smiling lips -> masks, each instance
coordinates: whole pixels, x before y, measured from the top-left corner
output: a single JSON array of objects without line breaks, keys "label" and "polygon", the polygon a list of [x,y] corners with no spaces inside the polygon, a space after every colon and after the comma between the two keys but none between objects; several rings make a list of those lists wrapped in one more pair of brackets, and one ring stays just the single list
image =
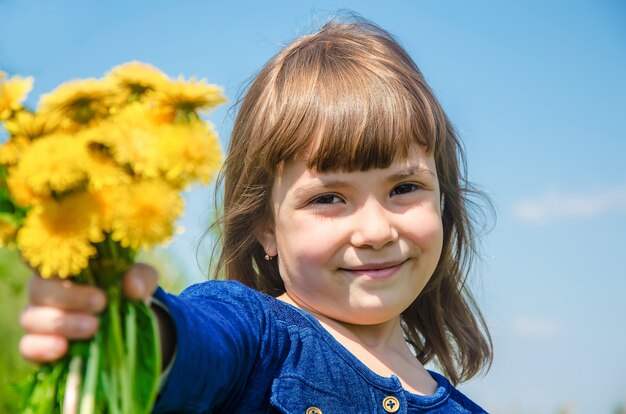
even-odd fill
[{"label": "smiling lips", "polygon": [[398,262],[373,263],[347,268],[341,268],[356,277],[367,277],[373,279],[384,279],[393,276],[401,267],[406,261],[406,260]]}]

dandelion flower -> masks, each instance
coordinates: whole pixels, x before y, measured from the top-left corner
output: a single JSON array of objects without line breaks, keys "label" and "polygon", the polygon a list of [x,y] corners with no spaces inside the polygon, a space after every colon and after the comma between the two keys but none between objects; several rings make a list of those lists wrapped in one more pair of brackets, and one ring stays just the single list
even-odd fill
[{"label": "dandelion flower", "polygon": [[26,177],[26,181],[34,193],[44,196],[54,193],[60,193],[68,191],[76,187],[86,179],[85,163],[88,157],[87,149],[83,142],[72,136],[63,134],[56,134],[34,141],[22,155],[17,167],[21,175]]},{"label": "dandelion flower", "polygon": [[102,231],[110,233],[112,228],[112,220],[117,207],[118,209],[117,203],[123,198],[123,194],[128,190],[128,185],[121,184],[123,185],[106,185],[90,191],[91,196],[95,204],[100,227]]},{"label": "dandelion flower", "polygon": [[226,102],[222,89],[217,86],[208,84],[203,80],[190,79],[188,82],[180,78],[164,85],[156,91],[153,97],[161,117],[165,122],[184,121],[195,120],[197,117],[196,111],[205,111]]},{"label": "dandelion flower", "polygon": [[31,141],[54,132],[58,128],[60,121],[57,117],[38,114],[23,110],[14,113],[12,118],[5,121],[4,126],[6,130],[10,135],[9,140],[0,147],[0,163],[7,165],[13,165],[17,163],[21,154],[28,148]]},{"label": "dandelion flower", "polygon": [[34,81],[32,77],[23,78],[18,76],[11,77],[10,79],[6,79],[6,74],[0,71],[0,120],[6,120],[11,116],[13,112],[18,110],[22,107],[22,103],[26,98],[27,94],[31,91]]},{"label": "dandelion flower", "polygon": [[128,166],[137,174],[147,177],[156,177],[159,173],[160,158],[161,154],[158,147],[158,141],[160,134],[159,130],[154,122],[149,108],[139,103],[134,103],[129,105],[107,123],[98,128],[98,132],[92,134],[91,142],[99,143],[107,147],[115,161],[123,166]]},{"label": "dandelion flower", "polygon": [[33,113],[23,110],[14,114],[13,118],[5,122],[5,129],[14,137],[22,137],[31,141],[54,132],[57,130],[61,123],[61,118],[57,115],[48,113],[48,114]]},{"label": "dandelion flower", "polygon": [[16,235],[19,228],[19,224],[15,218],[10,214],[4,213],[0,213],[0,247],[10,246],[14,244]]},{"label": "dandelion flower", "polygon": [[100,149],[90,149],[88,153],[87,166],[86,170],[89,187],[90,189],[97,190],[107,186],[122,184],[126,184],[130,182],[132,177],[109,156]]},{"label": "dandelion flower", "polygon": [[110,153],[109,148],[98,142],[98,138],[104,131],[98,128],[90,128],[82,133],[80,138],[87,149],[87,157],[85,160],[85,168],[89,189],[93,190],[97,190],[107,186],[130,183],[131,177],[125,169],[116,162]]},{"label": "dandelion flower", "polygon": [[47,197],[34,192],[28,183],[28,172],[21,168],[13,167],[8,170],[7,183],[11,196],[14,202],[23,207],[29,207],[44,201]]},{"label": "dandelion flower", "polygon": [[60,86],[53,91],[42,96],[39,105],[39,112],[57,114],[71,120],[69,127],[75,129],[74,127],[89,124],[93,121],[108,117],[110,112],[109,108],[111,100],[116,93],[110,82],[101,80],[91,79],[86,79],[67,82]]},{"label": "dandelion flower", "polygon": [[30,210],[26,217],[25,222],[17,237],[17,244],[24,259],[32,266],[38,268],[41,275],[47,278],[56,275],[63,278],[76,275],[87,267],[89,258],[97,253],[92,243],[103,241],[103,235],[97,225],[96,208],[92,198],[87,192],[81,192],[64,197],[59,201],[51,200]]},{"label": "dandelion flower", "polygon": [[27,139],[22,136],[14,136],[0,146],[0,164],[7,166],[15,165],[18,161],[21,155],[29,145],[30,143]]},{"label": "dandelion flower", "polygon": [[136,61],[132,61],[116,67],[111,70],[107,76],[121,91],[120,103],[132,102],[139,99],[147,93],[159,88],[164,84],[169,81],[168,77],[161,71],[150,65]]},{"label": "dandelion flower", "polygon": [[196,180],[208,185],[221,163],[221,152],[217,136],[211,124],[200,122],[178,125],[169,128],[164,135],[162,143],[164,154],[162,158],[165,177],[172,182],[184,184]]},{"label": "dandelion flower", "polygon": [[142,180],[127,187],[127,192],[121,193],[116,205],[116,210],[113,214],[112,227],[112,239],[119,242],[124,247],[130,247],[134,249],[149,248],[167,241],[171,238],[175,230],[175,221],[182,214],[184,202],[178,191],[162,180]]}]

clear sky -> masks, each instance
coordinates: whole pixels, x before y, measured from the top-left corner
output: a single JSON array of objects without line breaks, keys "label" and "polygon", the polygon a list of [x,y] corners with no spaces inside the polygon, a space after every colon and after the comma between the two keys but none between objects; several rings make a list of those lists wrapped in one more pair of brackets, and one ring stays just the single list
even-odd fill
[{"label": "clear sky", "polygon": [[[330,12],[346,8],[357,12],[395,34],[417,62],[465,142],[471,178],[492,197],[497,213],[496,227],[482,239],[484,255],[473,284],[492,331],[496,356],[490,373],[463,386],[463,390],[492,412],[550,414],[566,403],[576,413],[608,413],[620,403],[626,404],[626,179],[626,3],[620,0],[490,1],[242,1],[238,2],[82,0],[62,1],[0,0],[0,71],[36,77],[29,104],[34,105],[37,97],[71,78],[100,77],[113,66],[133,59],[153,64],[171,76],[197,76],[224,87],[231,104],[243,85],[283,44],[323,22]],[[183,263],[191,281],[203,277],[195,264],[195,247],[210,216],[210,190],[187,193],[188,210],[181,223],[187,230],[171,248]],[[210,115],[226,144],[233,120],[225,107]]]}]

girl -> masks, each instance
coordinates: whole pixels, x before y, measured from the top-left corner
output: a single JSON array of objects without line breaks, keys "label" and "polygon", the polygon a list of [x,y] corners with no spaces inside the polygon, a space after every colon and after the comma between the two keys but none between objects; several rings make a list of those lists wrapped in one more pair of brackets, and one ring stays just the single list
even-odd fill
[{"label": "girl", "polygon": [[[370,23],[330,23],[316,33],[300,38],[277,55],[261,70],[240,105],[221,179],[224,185],[223,246],[216,270],[230,281],[211,281],[190,287],[179,298],[155,288],[157,276],[151,268],[137,264],[123,279],[129,298],[153,298],[153,308],[159,319],[166,378],[154,411],[159,412],[281,413],[475,413],[485,411],[451,386],[474,376],[492,360],[489,333],[465,282],[474,250],[461,145],[447,117],[412,60],[389,34]],[[21,317],[26,332],[20,350],[29,360],[46,361],[60,357],[67,350],[67,339],[86,338],[97,330],[96,312],[104,307],[105,297],[93,288],[34,277],[30,291],[31,305]],[[448,379],[423,367],[428,361],[435,361]]]}]

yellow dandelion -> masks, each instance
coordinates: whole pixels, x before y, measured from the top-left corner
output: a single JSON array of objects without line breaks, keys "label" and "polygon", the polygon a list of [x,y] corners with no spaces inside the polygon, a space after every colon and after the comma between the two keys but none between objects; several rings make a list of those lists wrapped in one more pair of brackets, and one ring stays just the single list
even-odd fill
[{"label": "yellow dandelion", "polygon": [[97,190],[103,187],[129,183],[131,178],[127,171],[114,160],[108,147],[99,142],[99,139],[106,129],[98,128],[90,128],[81,132],[78,138],[83,141],[83,145],[87,148],[87,157],[85,161],[85,168],[89,189],[93,190]]},{"label": "yellow dandelion", "polygon": [[153,97],[161,118],[166,122],[187,121],[197,118],[196,111],[206,111],[219,105],[226,102],[221,88],[215,85],[207,84],[205,80],[199,80],[191,79],[187,81],[182,78],[178,78],[177,80],[166,83],[159,89],[155,91]]},{"label": "yellow dandelion", "polygon": [[128,190],[128,185],[121,184],[123,185],[106,185],[99,188],[91,190],[90,193],[97,207],[97,215],[99,222],[99,227],[105,232],[111,233],[112,229],[112,222],[114,214],[116,210],[117,204],[121,199],[122,195]]},{"label": "yellow dandelion", "polygon": [[130,183],[131,177],[124,169],[117,164],[111,156],[107,154],[104,148],[97,147],[89,148],[86,168],[88,183],[90,189],[97,190],[107,186]]},{"label": "yellow dandelion", "polygon": [[58,114],[71,121],[68,127],[75,129],[76,126],[85,125],[92,123],[108,116],[110,112],[109,108],[111,101],[115,95],[115,89],[110,81],[91,79],[82,79],[68,82],[60,86],[53,91],[42,96],[39,105],[39,112],[46,113]]},{"label": "yellow dandelion", "polygon": [[0,72],[2,75],[0,78],[0,120],[6,120],[11,116],[13,112],[18,110],[22,107],[22,103],[32,88],[34,81],[32,77],[23,78],[18,76],[16,76],[6,79],[6,74]]},{"label": "yellow dandelion", "polygon": [[0,163],[6,166],[10,166],[15,165],[18,161],[21,155],[26,149],[30,144],[29,140],[21,136],[15,136],[8,139],[4,144],[0,145]]},{"label": "yellow dandelion", "polygon": [[123,166],[129,166],[134,173],[147,177],[155,177],[159,175],[159,169],[161,153],[158,147],[158,142],[160,135],[159,128],[153,121],[153,115],[148,107],[139,103],[134,103],[129,105],[107,123],[98,128],[97,133],[92,133],[91,141],[105,146],[117,163]]},{"label": "yellow dandelion", "polygon": [[107,76],[118,87],[121,92],[119,98],[120,103],[132,102],[139,99],[147,93],[159,88],[169,80],[165,74],[156,68],[150,65],[136,61],[132,61],[118,66],[112,69]]},{"label": "yellow dandelion", "polygon": [[166,178],[174,183],[180,183],[182,187],[187,183],[194,181],[199,181],[205,184],[209,183],[220,166],[222,156],[217,136],[211,124],[202,122],[195,122],[191,124],[184,124],[171,127],[165,133],[161,144],[164,152],[162,167]]},{"label": "yellow dandelion", "polygon": [[87,192],[81,192],[64,197],[59,201],[51,200],[30,210],[26,217],[24,225],[19,232],[17,238],[17,245],[24,259],[32,266],[39,269],[40,274],[44,277],[51,277],[55,275],[65,278],[78,274],[82,270],[87,267],[89,258],[97,253],[92,243],[100,242],[104,239],[102,231],[97,226],[96,208],[92,197]]},{"label": "yellow dandelion", "polygon": [[14,244],[16,236],[19,226],[16,220],[12,215],[5,213],[0,213],[0,247],[12,246]]},{"label": "yellow dandelion", "polygon": [[52,193],[60,193],[68,191],[82,184],[86,178],[86,161],[88,157],[87,149],[84,142],[72,136],[63,134],[54,134],[34,141],[22,155],[17,167],[20,175],[26,177],[26,181],[34,193],[42,196],[46,196]]},{"label": "yellow dandelion", "polygon": [[11,196],[14,202],[23,207],[29,207],[43,202],[47,197],[41,195],[34,192],[28,182],[28,171],[14,167],[13,167],[8,170],[7,183]]},{"label": "yellow dandelion", "polygon": [[169,241],[175,230],[175,222],[182,213],[184,202],[178,191],[162,180],[142,180],[132,185],[128,186],[127,191],[119,194],[120,198],[116,203],[116,210],[113,214],[112,227],[112,239],[119,242],[124,247],[130,247],[134,249],[147,248]]},{"label": "yellow dandelion", "polygon": [[22,137],[29,140],[33,140],[52,133],[58,129],[61,123],[61,118],[56,114],[47,114],[33,113],[26,111],[20,111],[15,114],[13,118],[5,122],[5,129],[14,137]]}]

